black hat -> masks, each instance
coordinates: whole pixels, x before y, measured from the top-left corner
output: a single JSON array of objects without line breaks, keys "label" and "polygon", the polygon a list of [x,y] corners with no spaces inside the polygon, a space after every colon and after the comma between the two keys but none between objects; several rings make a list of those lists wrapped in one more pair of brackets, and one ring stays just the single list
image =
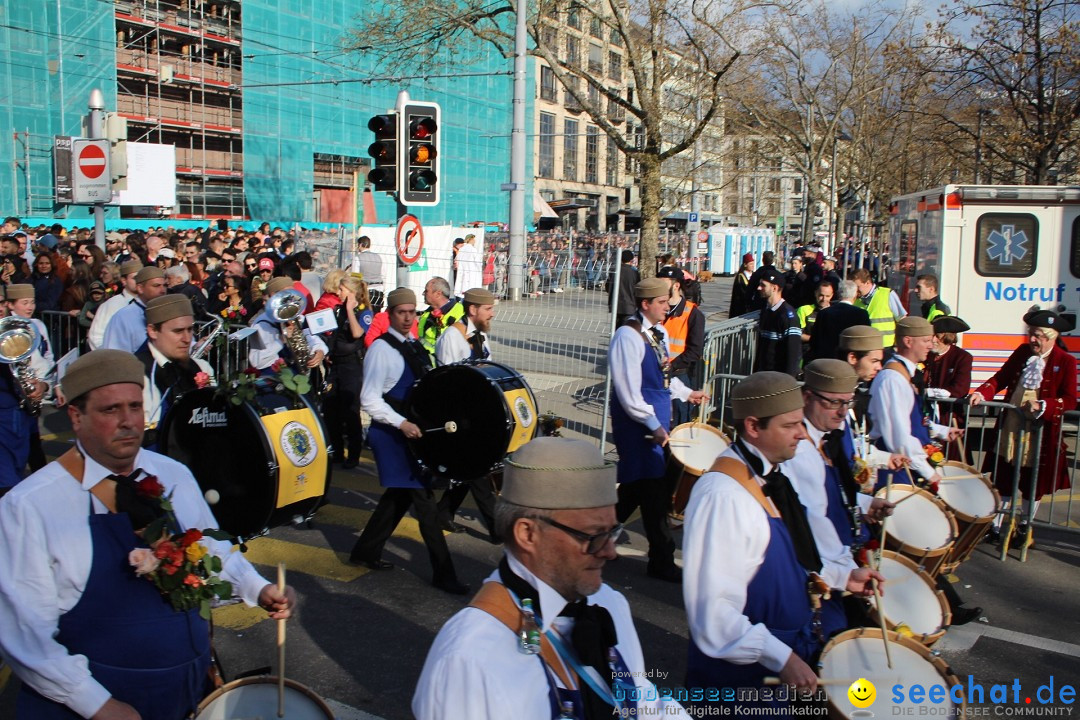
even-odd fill
[{"label": "black hat", "polygon": [[954,316],[939,316],[932,321],[933,329],[935,334],[946,333],[952,333],[957,334],[970,330],[970,326],[966,322],[959,318]]},{"label": "black hat", "polygon": [[1050,310],[1032,310],[1023,316],[1023,322],[1030,327],[1040,327],[1053,329],[1061,333],[1072,331],[1074,327],[1072,323],[1062,316]]},{"label": "black hat", "polygon": [[683,277],[682,272],[674,266],[664,266],[659,269],[656,274],[656,277],[661,278],[671,278],[682,281]]},{"label": "black hat", "polygon": [[782,272],[778,269],[772,266],[766,266],[759,277],[760,281],[764,281],[782,287],[785,285],[785,278]]}]

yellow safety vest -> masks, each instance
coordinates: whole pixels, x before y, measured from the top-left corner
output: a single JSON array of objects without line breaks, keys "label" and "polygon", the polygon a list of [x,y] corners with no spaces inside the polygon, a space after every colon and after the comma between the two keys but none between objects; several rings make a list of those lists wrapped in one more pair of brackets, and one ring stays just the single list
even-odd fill
[{"label": "yellow safety vest", "polygon": [[868,304],[863,298],[859,298],[856,303],[860,307],[866,309],[870,318],[871,326],[883,333],[884,348],[890,348],[894,346],[896,321],[889,304],[889,288],[878,286],[873,293]]}]

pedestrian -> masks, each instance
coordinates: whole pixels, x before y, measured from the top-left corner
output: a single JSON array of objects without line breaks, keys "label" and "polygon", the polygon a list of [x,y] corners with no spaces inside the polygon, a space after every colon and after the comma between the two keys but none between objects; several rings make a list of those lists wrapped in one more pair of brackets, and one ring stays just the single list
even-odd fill
[{"label": "pedestrian", "polygon": [[838,296],[840,301],[832,303],[818,313],[814,324],[811,330],[806,359],[830,358],[835,356],[841,334],[848,328],[859,325],[870,326],[870,319],[866,310],[855,305],[856,286],[853,280],[840,281]]},{"label": "pedestrian", "polygon": [[856,305],[866,310],[869,316],[871,325],[882,332],[887,356],[894,344],[896,324],[901,319],[908,315],[896,293],[887,287],[880,287],[876,285],[870,272],[861,268],[854,272],[851,276],[856,285],[857,295]]},{"label": "pedestrian", "polygon": [[749,292],[748,283],[754,272],[755,260],[753,254],[748,252],[742,256],[742,264],[734,279],[728,313],[730,319],[744,314],[747,310],[747,304]]},{"label": "pedestrian", "polygon": [[802,333],[795,310],[783,300],[784,276],[775,267],[767,266],[761,270],[758,286],[758,293],[765,305],[760,314],[758,342],[754,368],[755,372],[770,370],[787,373],[793,377],[798,376],[802,352]]}]

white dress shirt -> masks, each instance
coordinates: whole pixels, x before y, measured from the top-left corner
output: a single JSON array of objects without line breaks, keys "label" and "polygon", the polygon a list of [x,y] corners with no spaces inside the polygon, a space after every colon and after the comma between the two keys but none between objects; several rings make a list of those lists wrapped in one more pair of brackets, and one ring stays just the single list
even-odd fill
[{"label": "white dress shirt", "polygon": [[[275,323],[257,321],[252,325],[256,330],[256,339],[249,343],[249,364],[259,370],[268,368],[280,357],[279,353],[285,347],[281,330]],[[328,350],[327,346],[320,336],[312,334],[306,326],[301,329],[312,354],[321,350],[325,355]]]},{"label": "white dress shirt", "polygon": [[[472,349],[467,339],[457,327],[452,326],[445,329],[439,336],[436,342],[435,354],[438,365],[446,365],[467,360],[471,357]],[[471,319],[465,317],[461,320],[467,323],[466,334],[468,338],[472,338],[477,331]],[[490,349],[486,335],[482,344],[490,357]]]},{"label": "white dress shirt", "polygon": [[[773,635],[763,623],[752,624],[743,612],[747,597],[747,589],[763,562],[771,537],[769,517],[758,501],[734,479],[720,472],[706,472],[694,486],[685,513],[683,552],[683,592],[691,638],[703,654],[737,664],[760,663],[770,670],[779,673],[791,655],[791,648]],[[773,467],[752,445],[746,445],[763,463],[763,473],[768,474]],[[731,457],[744,462],[734,444],[718,457]]]},{"label": "white dress shirt", "polygon": [[[911,467],[926,479],[936,472],[927,460],[927,455],[918,439],[912,436],[910,418],[916,397],[911,384],[898,371],[886,369],[892,363],[887,363],[874,379],[871,386],[871,397],[868,410],[872,425],[870,433],[871,440],[882,438],[885,445],[891,452],[902,454],[911,459]],[[949,427],[930,422],[928,429],[932,438],[947,438]],[[916,364],[898,354],[893,357],[903,363],[910,376],[914,376]]]},{"label": "white dress shirt", "polygon": [[[85,655],[72,655],[55,640],[60,616],[72,609],[80,599],[90,576],[93,552],[88,519],[92,506],[95,513],[108,512],[102,503],[88,491],[111,473],[87,455],[81,484],[54,461],[24,480],[0,500],[0,629],[0,650],[18,676],[41,694],[90,718],[111,695],[91,676]],[[143,449],[136,456],[135,467],[157,476],[167,494],[172,492],[172,506],[182,529],[217,528],[217,523],[188,468],[165,456]],[[231,543],[205,538],[200,542],[223,562],[221,575],[249,605],[255,605],[262,588],[268,583],[240,552],[234,552]]]},{"label": "white dress shirt", "polygon": [[[642,364],[647,348],[642,333],[624,324],[616,330],[611,342],[609,360],[613,386],[621,406],[632,419],[645,425],[652,432],[661,426],[653,407],[645,401],[641,393],[642,377]],[[686,401],[692,391],[677,378],[671,378],[669,386],[670,393],[676,399]],[[658,327],[664,338],[662,349],[667,359],[667,332],[662,324],[653,324],[643,317],[635,316],[640,320],[642,332],[650,332],[651,328]]]},{"label": "white dress shirt", "polygon": [[[468,607],[451,617],[439,632],[427,656],[412,702],[412,710],[417,720],[552,720],[547,674],[541,657],[520,653],[518,635],[484,610]],[[660,700],[648,673],[628,602],[623,595],[604,584],[598,592],[588,598],[589,603],[603,606],[610,612],[618,634],[618,649],[642,697],[655,699],[640,702],[639,712],[657,717],[689,718],[687,714],[675,700]],[[568,602],[560,594],[529,571],[511,553],[506,552],[510,568],[531,586],[537,589],[544,631],[553,628],[569,645],[574,619],[558,616]],[[669,675],[659,684],[671,688],[681,686],[682,681]],[[499,582],[497,570],[486,580]]]},{"label": "white dress shirt", "polygon": [[[143,390],[144,414],[147,427],[157,426],[161,421],[162,394],[156,385],[153,375],[147,377]],[[148,344],[148,348],[155,361],[152,372],[171,361],[158,350],[152,342]],[[216,385],[214,369],[205,361],[201,359],[195,359],[194,361],[202,372],[206,373],[209,377],[209,385]],[[175,402],[176,397],[172,396],[169,402]]]},{"label": "white dress shirt", "polygon": [[[382,422],[396,428],[407,419],[392,408],[382,396],[395,386],[400,379],[405,369],[405,362],[403,356],[387,342],[379,342],[377,338],[367,350],[363,365],[363,384],[361,392],[361,407],[375,421]],[[392,335],[402,342],[413,340],[402,335],[391,327],[386,332]]]},{"label": "white dress shirt", "polygon": [[116,312],[136,299],[137,295],[124,289],[121,293],[109,298],[99,306],[94,315],[87,337],[88,346],[92,350],[103,347],[105,333],[107,325]]}]

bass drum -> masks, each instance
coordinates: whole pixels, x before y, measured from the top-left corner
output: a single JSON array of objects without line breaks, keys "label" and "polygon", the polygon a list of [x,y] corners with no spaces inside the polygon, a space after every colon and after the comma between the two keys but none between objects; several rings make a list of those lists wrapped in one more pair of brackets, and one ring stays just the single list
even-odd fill
[{"label": "bass drum", "polygon": [[[241,718],[277,718],[279,700],[278,677],[253,677],[237,680],[227,684],[216,690],[201,703],[195,715],[195,720],[237,720]],[[284,685],[284,717],[290,720],[334,720],[335,715],[319,696],[302,684],[286,679]]]},{"label": "bass drum", "polygon": [[420,427],[424,435],[409,442],[415,455],[429,472],[436,476],[461,481],[485,476],[498,466],[508,454],[521,447],[536,435],[538,426],[536,397],[521,375],[509,367],[486,360],[477,360],[435,368],[414,384],[408,399],[406,416]]},{"label": "bass drum", "polygon": [[173,404],[160,427],[159,442],[162,453],[186,465],[199,483],[221,529],[242,540],[258,536],[275,527],[311,518],[326,492],[330,478],[329,452],[322,422],[307,400],[276,393],[269,388],[259,387],[254,401],[235,405],[213,388],[205,388],[186,393]]}]

